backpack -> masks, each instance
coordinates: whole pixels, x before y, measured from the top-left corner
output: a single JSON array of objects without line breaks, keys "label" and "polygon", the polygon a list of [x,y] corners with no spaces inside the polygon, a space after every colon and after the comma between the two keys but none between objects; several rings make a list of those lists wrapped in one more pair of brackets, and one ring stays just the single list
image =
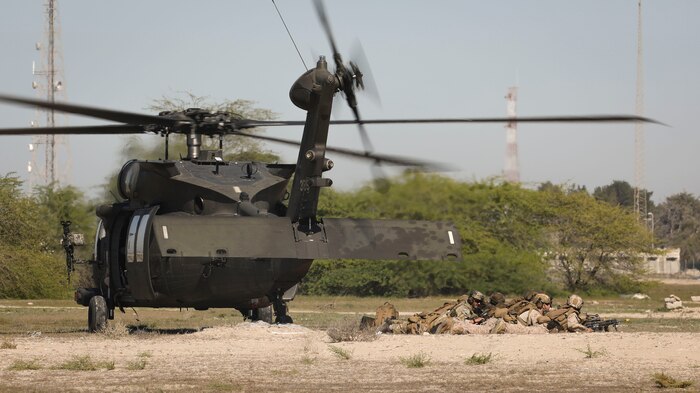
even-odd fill
[{"label": "backpack", "polygon": [[378,307],[376,311],[376,317],[374,322],[374,326],[378,327],[384,324],[385,321],[389,320],[398,319],[399,315],[397,310],[394,305],[389,302],[385,302],[382,306]]},{"label": "backpack", "polygon": [[516,316],[520,315],[524,312],[529,311],[536,308],[536,306],[532,303],[526,300],[521,300],[514,304],[509,307],[508,308],[508,314],[510,314]]},{"label": "backpack", "polygon": [[572,307],[565,306],[559,309],[549,311],[545,316],[550,318],[552,320],[546,325],[549,330],[555,329],[559,331],[568,331],[568,318],[572,313],[576,313],[578,311]]}]

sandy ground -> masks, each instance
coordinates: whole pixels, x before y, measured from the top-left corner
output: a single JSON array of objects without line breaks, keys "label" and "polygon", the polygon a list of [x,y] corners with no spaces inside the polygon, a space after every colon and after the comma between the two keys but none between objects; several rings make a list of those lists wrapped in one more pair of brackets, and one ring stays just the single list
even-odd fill
[{"label": "sandy ground", "polygon": [[[296,325],[278,326],[261,323],[243,323],[236,326],[213,328],[190,334],[146,334],[111,337],[83,334],[1,337],[17,345],[16,349],[0,349],[0,391],[262,391],[285,392],[312,391],[402,392],[501,391],[597,391],[608,392],[657,390],[652,379],[653,373],[664,372],[676,378],[694,381],[695,385],[683,391],[694,391],[700,383],[700,335],[691,333],[602,333],[580,334],[429,336],[383,335],[373,342],[347,342],[331,344],[325,332],[312,330]],[[72,358],[89,354],[93,359],[114,361],[114,370],[80,371],[51,369]],[[399,360],[419,353],[427,355],[431,362],[424,368],[408,368]],[[7,369],[18,360],[35,360],[43,369],[15,371]],[[464,360],[475,354],[493,353],[494,360],[484,365],[467,365]],[[350,358],[344,361],[330,350],[331,345],[345,350]],[[147,361],[144,370],[130,370],[127,366],[141,359]],[[589,359],[582,351],[590,349],[598,356]]]}]

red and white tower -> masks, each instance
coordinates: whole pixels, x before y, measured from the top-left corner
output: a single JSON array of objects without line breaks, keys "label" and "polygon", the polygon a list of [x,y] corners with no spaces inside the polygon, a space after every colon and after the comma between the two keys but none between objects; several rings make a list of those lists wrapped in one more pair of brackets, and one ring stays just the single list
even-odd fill
[{"label": "red and white tower", "polygon": [[[504,177],[507,182],[516,183],[520,183],[520,178],[518,157],[517,136],[517,122],[511,121],[506,126],[506,153],[504,173]],[[505,97],[507,101],[507,117],[516,118],[517,91],[518,87],[510,87],[506,96]]]}]

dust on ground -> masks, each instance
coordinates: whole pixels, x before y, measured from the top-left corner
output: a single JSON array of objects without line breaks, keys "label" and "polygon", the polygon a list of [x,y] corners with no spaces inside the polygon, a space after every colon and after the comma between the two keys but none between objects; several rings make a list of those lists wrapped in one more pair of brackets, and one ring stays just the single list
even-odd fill
[{"label": "dust on ground", "polygon": [[[211,328],[189,334],[135,334],[120,336],[80,333],[64,335],[21,335],[0,337],[0,341],[12,341],[16,349],[0,349],[0,391],[186,391],[295,392],[318,391],[366,392],[495,391],[563,391],[586,392],[656,391],[652,374],[662,372],[678,379],[694,381],[694,386],[683,391],[694,391],[700,383],[700,336],[696,333],[611,333],[524,335],[423,335],[381,335],[376,341],[331,343],[325,332],[296,325],[272,325],[248,322],[230,326]],[[54,369],[60,364],[75,357],[86,355],[97,361],[114,361],[114,370],[80,371]],[[421,368],[409,368],[400,360],[423,353],[429,364]],[[18,360],[34,360],[42,369],[15,371],[7,370]],[[481,365],[467,365],[464,360],[474,355],[492,354],[491,362]],[[133,363],[143,360],[143,369],[133,369]],[[337,353],[344,353],[349,359],[344,359]]]}]

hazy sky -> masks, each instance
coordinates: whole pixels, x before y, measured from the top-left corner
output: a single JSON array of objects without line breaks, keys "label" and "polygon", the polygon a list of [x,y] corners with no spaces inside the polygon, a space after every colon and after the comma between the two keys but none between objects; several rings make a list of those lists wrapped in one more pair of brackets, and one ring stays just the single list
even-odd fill
[{"label": "hazy sky", "polygon": [[[356,39],[362,42],[379,89],[382,106],[360,95],[360,110],[365,118],[505,116],[507,87],[519,85],[518,112],[519,116],[635,113],[637,0],[565,1],[354,1],[326,1],[339,49],[348,57]],[[280,119],[301,120],[306,116],[288,100],[288,89],[304,69],[270,1],[61,1],[59,8],[66,99],[70,102],[144,113],[153,99],[185,90],[216,100],[246,98],[278,113]],[[669,195],[683,191],[700,194],[698,149],[700,134],[691,114],[697,111],[700,82],[700,1],[646,1],[643,6],[645,114],[672,126],[646,125],[646,183],[657,202]],[[634,183],[634,125],[525,125],[518,129],[521,177],[528,186],[544,181],[583,184],[591,189],[619,178]],[[368,126],[376,151],[452,163],[459,169],[450,176],[467,180],[499,176],[504,167],[505,131],[502,125]],[[34,45],[43,38],[45,21],[44,0],[9,0],[0,14],[0,93],[34,97],[32,70],[32,61],[42,60]],[[72,166],[69,181],[94,195],[108,172],[121,165],[118,153],[123,137],[73,136],[69,139]],[[314,64],[313,55],[331,53],[310,1],[276,0],[307,64]],[[26,178],[29,137],[0,137],[0,174],[15,172]],[[327,174],[338,188],[347,189],[372,177],[369,165],[329,154],[337,166]],[[0,104],[0,127],[22,127],[38,117],[33,110]],[[332,127],[328,145],[362,148],[356,127]],[[301,128],[267,129],[269,135],[300,139]],[[296,160],[295,150],[268,144],[288,162]],[[67,117],[67,125],[101,124],[88,118]],[[142,136],[143,142],[158,143],[158,136]],[[350,112],[344,108],[335,118],[350,118]]]}]

